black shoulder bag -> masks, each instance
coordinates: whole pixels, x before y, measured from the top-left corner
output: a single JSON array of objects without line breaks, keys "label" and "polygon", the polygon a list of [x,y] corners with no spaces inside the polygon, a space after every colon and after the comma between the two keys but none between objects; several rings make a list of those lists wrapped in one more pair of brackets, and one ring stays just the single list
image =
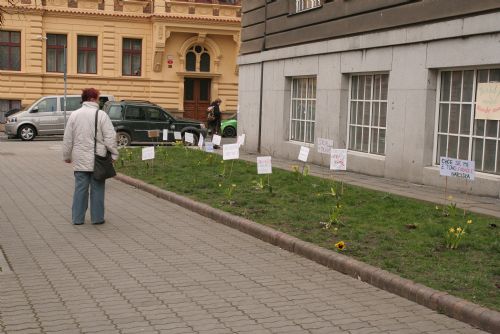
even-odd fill
[{"label": "black shoulder bag", "polygon": [[96,147],[97,143],[96,141],[97,133],[98,115],[99,109],[97,109],[95,115],[95,123],[94,146],[94,158],[95,156],[94,167],[93,178],[98,181],[103,181],[116,175],[116,172],[114,168],[111,154],[107,149],[105,157],[99,156],[96,151]]}]

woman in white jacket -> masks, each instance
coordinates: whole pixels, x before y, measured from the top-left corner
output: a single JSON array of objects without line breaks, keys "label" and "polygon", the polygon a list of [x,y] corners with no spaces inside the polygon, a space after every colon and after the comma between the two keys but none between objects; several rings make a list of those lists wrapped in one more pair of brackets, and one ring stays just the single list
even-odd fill
[{"label": "woman in white jacket", "polygon": [[92,224],[101,224],[105,223],[104,214],[105,181],[97,181],[92,176],[94,168],[94,144],[95,122],[95,113],[98,112],[98,119],[96,141],[97,142],[96,153],[101,156],[105,156],[107,151],[111,152],[113,161],[117,160],[118,154],[115,130],[109,117],[105,112],[99,110],[99,91],[93,88],[87,88],[82,91],[82,107],[71,114],[68,120],[65,128],[63,144],[63,160],[67,163],[73,162],[73,166],[75,178],[75,186],[72,209],[72,224],[77,225],[84,224],[86,211],[88,207],[89,191],[90,186],[90,211]]}]

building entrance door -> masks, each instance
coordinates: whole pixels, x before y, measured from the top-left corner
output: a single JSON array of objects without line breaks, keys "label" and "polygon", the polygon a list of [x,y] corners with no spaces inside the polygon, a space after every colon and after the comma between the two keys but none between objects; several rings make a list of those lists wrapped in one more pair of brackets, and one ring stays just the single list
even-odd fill
[{"label": "building entrance door", "polygon": [[185,78],[184,83],[184,118],[190,118],[199,120],[205,122],[207,117],[206,112],[207,109],[210,104],[210,95],[211,79],[199,78]]}]

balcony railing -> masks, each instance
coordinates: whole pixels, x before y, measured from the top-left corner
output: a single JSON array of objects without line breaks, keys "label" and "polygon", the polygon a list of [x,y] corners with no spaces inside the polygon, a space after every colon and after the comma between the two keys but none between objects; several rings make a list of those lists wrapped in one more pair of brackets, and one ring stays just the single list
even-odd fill
[{"label": "balcony railing", "polygon": [[300,12],[319,7],[322,5],[322,1],[320,0],[296,0],[296,13]]}]

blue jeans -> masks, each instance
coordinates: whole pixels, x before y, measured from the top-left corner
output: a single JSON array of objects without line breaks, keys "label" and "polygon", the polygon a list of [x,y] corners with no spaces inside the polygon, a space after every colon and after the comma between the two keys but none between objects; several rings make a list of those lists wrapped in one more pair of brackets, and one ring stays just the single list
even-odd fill
[{"label": "blue jeans", "polygon": [[90,204],[91,222],[96,223],[104,221],[104,209],[105,187],[105,181],[96,181],[92,176],[93,172],[74,172],[75,180],[75,188],[72,209],[72,224],[83,224],[85,220],[85,215],[88,207],[89,191],[89,185],[90,187]]}]

